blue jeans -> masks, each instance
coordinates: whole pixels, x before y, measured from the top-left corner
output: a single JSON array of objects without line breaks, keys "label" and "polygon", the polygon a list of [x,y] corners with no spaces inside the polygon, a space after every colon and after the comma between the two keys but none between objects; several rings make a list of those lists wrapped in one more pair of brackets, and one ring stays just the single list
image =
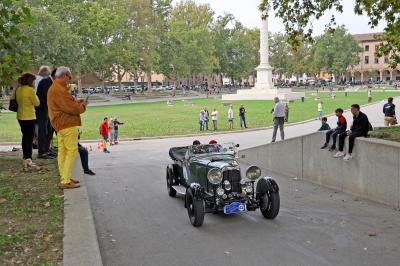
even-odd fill
[{"label": "blue jeans", "polygon": [[114,141],[118,141],[118,132],[119,130],[118,129],[114,129]]},{"label": "blue jeans", "polygon": [[199,121],[200,127],[200,131],[204,131],[204,129],[205,123],[203,121]]},{"label": "blue jeans", "polygon": [[244,115],[242,116],[243,115],[239,115],[240,119],[240,125],[242,129],[243,125],[246,129],[247,127],[245,117]]}]

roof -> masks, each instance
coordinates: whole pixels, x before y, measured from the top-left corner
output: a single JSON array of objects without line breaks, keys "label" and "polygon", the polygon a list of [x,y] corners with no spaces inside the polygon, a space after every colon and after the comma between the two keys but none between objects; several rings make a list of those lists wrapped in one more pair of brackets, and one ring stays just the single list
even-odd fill
[{"label": "roof", "polygon": [[[378,33],[374,33],[358,34],[354,34],[353,37],[356,40],[360,42],[373,41],[380,41],[379,36],[380,35],[384,34],[381,32]],[[378,38],[376,38],[377,36]]]}]

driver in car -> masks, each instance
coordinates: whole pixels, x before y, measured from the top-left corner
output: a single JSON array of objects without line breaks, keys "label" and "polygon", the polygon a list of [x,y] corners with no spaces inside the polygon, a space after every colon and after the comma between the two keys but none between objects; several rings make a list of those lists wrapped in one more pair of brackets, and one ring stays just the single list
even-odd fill
[{"label": "driver in car", "polygon": [[190,171],[190,166],[189,162],[190,156],[190,149],[191,149],[193,153],[199,153],[201,150],[201,144],[199,140],[194,140],[191,147],[190,146],[186,152],[184,160],[184,169],[183,174],[185,179],[188,180],[189,175]]}]

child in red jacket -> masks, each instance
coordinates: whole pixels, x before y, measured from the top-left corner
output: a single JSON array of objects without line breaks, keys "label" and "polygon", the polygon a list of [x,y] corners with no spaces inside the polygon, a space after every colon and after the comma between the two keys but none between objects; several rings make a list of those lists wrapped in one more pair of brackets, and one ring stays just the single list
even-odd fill
[{"label": "child in red jacket", "polygon": [[109,118],[105,117],[103,122],[100,126],[100,133],[103,138],[103,152],[106,153],[110,153],[107,148],[107,145],[109,137],[109,128],[108,119]]}]

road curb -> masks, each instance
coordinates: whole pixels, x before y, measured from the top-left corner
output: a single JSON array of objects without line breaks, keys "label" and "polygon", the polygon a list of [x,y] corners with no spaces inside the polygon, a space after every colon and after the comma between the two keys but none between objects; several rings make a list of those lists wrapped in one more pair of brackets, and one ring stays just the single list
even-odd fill
[{"label": "road curb", "polygon": [[101,266],[103,265],[98,242],[95,226],[88,194],[85,179],[82,173],[82,169],[78,160],[76,160],[73,175],[80,178],[81,188],[69,190],[64,190],[64,219],[63,258],[63,266],[85,266],[89,265],[94,266]]}]

